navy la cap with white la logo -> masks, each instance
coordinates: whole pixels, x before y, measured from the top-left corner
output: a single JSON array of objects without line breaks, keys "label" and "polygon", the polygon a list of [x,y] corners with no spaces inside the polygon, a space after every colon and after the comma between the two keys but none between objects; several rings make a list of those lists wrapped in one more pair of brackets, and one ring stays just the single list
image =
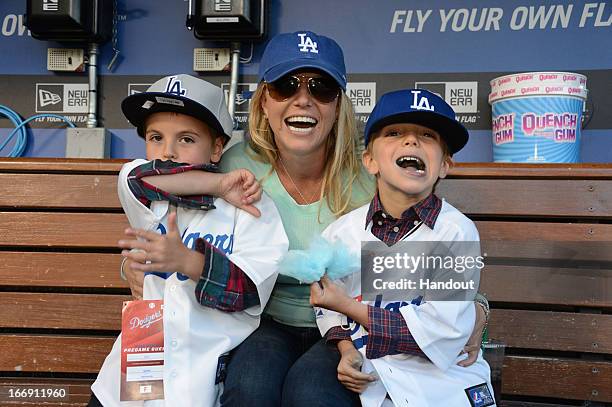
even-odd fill
[{"label": "navy la cap with white la logo", "polygon": [[345,90],[347,81],[343,52],[339,45],[331,38],[308,31],[299,31],[295,32],[279,34],[272,38],[267,45],[260,61],[259,72],[259,81],[272,82],[293,71],[304,68],[312,68],[320,70],[328,74]]},{"label": "navy la cap with white la logo", "polygon": [[217,86],[198,78],[184,74],[166,76],[155,82],[144,92],[131,95],[125,98],[122,102],[121,108],[125,116],[137,129],[139,136],[144,137],[144,124],[148,116],[157,112],[173,112],[180,113],[194,117],[200,120],[217,131],[220,135],[224,135],[225,143],[231,138],[233,123],[226,104],[223,90]]},{"label": "navy la cap with white la logo", "polygon": [[398,123],[411,123],[421,125],[436,131],[446,143],[452,155],[464,147],[468,140],[468,132],[464,126],[456,120],[455,112],[447,102],[437,95],[424,89],[406,89],[383,94],[370,115],[365,128],[365,145],[367,146],[373,133],[388,125]]}]

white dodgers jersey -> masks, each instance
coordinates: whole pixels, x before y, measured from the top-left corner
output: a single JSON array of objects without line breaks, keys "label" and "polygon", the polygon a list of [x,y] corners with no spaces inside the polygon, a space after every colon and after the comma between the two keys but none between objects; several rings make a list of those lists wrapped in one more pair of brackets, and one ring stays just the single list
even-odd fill
[{"label": "white dodgers jersey", "polygon": [[[316,309],[318,326],[323,336],[332,326],[346,326],[348,321],[352,341],[363,357],[362,372],[376,373],[380,379],[370,385],[360,396],[363,407],[377,407],[390,405],[387,395],[396,407],[437,407],[441,406],[472,407],[467,390],[474,386],[486,383],[492,400],[493,393],[490,381],[490,368],[480,353],[476,362],[467,368],[455,365],[467,355],[459,356],[473,330],[475,322],[475,307],[472,301],[424,301],[420,298],[408,298],[403,301],[385,301],[383,295],[378,295],[375,301],[363,303],[401,313],[418,345],[428,358],[404,354],[390,355],[370,360],[365,357],[368,331],[359,324],[336,312],[320,308]],[[478,241],[479,237],[474,223],[447,202],[444,201],[433,230],[423,224],[405,239],[405,241]],[[338,219],[323,232],[323,237],[330,241],[340,240],[359,257],[362,241],[380,241],[371,232],[371,225],[364,226],[369,203]],[[357,300],[361,295],[361,280],[358,272],[334,282],[344,287],[346,293]]]},{"label": "white dodgers jersey", "polygon": [[[260,316],[276,281],[278,262],[288,249],[288,241],[278,213],[271,199],[264,194],[257,206],[262,214],[261,218],[256,218],[220,199],[215,200],[216,209],[208,211],[177,208],[178,227],[185,245],[193,249],[196,239],[203,238],[226,254],[229,259],[244,271],[257,288],[260,304],[241,312],[226,312],[203,306],[195,298],[195,282],[178,273],[146,274],[144,282],[144,299],[163,299],[164,359],[163,379],[164,387],[164,400],[119,402],[121,335],[117,340],[102,367],[97,379],[92,386],[92,390],[104,406],[122,406],[173,407],[177,406],[208,407],[218,405],[218,398],[223,387],[215,382],[218,357],[233,349],[243,341],[259,326]],[[164,234],[167,228],[168,201],[154,201],[148,209],[131,192],[127,183],[127,176],[134,168],[148,161],[136,160],[124,165],[119,176],[118,190],[121,203],[132,227],[155,231]]]}]

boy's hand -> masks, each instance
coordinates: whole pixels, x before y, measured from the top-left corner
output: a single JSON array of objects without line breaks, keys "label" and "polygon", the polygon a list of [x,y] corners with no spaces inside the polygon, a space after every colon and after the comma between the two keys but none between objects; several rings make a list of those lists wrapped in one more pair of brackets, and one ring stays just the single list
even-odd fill
[{"label": "boy's hand", "polygon": [[[158,271],[163,272],[179,272],[196,281],[198,280],[201,274],[204,262],[203,255],[184,246],[180,236],[176,222],[176,213],[171,213],[168,217],[168,225],[167,234],[163,235],[150,231],[127,228],[125,234],[133,238],[118,241],[119,247],[123,248],[122,255],[133,261],[129,264],[133,270],[144,272]],[[136,248],[136,251],[129,251]]]},{"label": "boy's hand", "polygon": [[482,335],[485,327],[486,319],[485,313],[481,306],[474,304],[476,308],[476,319],[474,329],[470,337],[461,354],[467,353],[468,357],[465,359],[458,362],[457,365],[464,367],[467,367],[476,362],[482,342]]},{"label": "boy's hand", "polygon": [[217,196],[222,198],[234,206],[240,208],[256,217],[260,217],[261,213],[253,204],[257,202],[261,199],[262,191],[262,187],[255,177],[253,173],[246,169],[237,169],[221,175],[219,182]]},{"label": "boy's hand", "polygon": [[345,293],[342,288],[331,281],[325,274],[320,281],[311,284],[310,289],[310,304],[316,306],[342,313],[346,306],[354,302],[354,300]]},{"label": "boy's hand", "polygon": [[363,363],[363,358],[360,352],[356,349],[351,341],[344,340],[338,343],[338,349],[341,354],[341,358],[337,368],[338,376],[338,380],[348,389],[356,393],[362,393],[370,383],[376,381],[376,377],[372,375],[361,372],[361,367]]}]

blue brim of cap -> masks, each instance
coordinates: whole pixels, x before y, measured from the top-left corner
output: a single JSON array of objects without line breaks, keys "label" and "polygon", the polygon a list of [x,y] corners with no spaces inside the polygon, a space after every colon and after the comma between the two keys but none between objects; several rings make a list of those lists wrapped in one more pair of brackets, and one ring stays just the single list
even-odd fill
[{"label": "blue brim of cap", "polygon": [[337,82],[344,91],[346,91],[346,80],[336,69],[329,65],[323,64],[319,61],[314,61],[313,59],[296,59],[276,65],[264,73],[262,79],[266,82],[270,83],[291,72],[306,68],[311,68],[320,70],[329,75]]},{"label": "blue brim of cap", "polygon": [[[137,128],[139,136],[144,138],[144,123],[147,117],[152,114],[158,112],[171,112],[180,113],[194,117],[200,120],[214,129],[217,133],[225,136],[225,143],[231,138],[231,135],[226,134],[220,122],[212,112],[200,104],[190,99],[172,94],[160,92],[143,92],[129,96],[123,100],[121,105],[122,111],[128,121]],[[156,101],[155,97],[161,97],[182,102],[182,105],[167,104],[163,104]],[[142,106],[148,101],[155,102],[149,109]]]},{"label": "blue brim of cap", "polygon": [[414,111],[395,114],[383,118],[375,123],[370,130],[368,140],[373,133],[388,125],[398,123],[412,123],[427,127],[437,132],[447,145],[450,153],[454,154],[462,149],[467,143],[469,138],[469,134],[467,130],[463,125],[440,114],[428,111]]}]

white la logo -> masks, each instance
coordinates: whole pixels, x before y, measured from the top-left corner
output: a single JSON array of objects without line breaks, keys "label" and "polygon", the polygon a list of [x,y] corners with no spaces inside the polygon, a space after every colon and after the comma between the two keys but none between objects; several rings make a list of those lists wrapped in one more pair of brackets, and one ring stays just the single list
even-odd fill
[{"label": "white la logo", "polygon": [[312,41],[313,40],[304,33],[299,33],[298,35],[300,38],[300,43],[297,45],[300,47],[300,51],[303,52],[307,52],[318,53],[317,44],[316,42]]},{"label": "white la logo", "polygon": [[413,95],[413,103],[410,107],[414,109],[421,110],[425,110],[434,111],[434,106],[432,105],[430,106],[428,99],[424,96],[419,99],[419,95],[422,91],[411,91]]}]

